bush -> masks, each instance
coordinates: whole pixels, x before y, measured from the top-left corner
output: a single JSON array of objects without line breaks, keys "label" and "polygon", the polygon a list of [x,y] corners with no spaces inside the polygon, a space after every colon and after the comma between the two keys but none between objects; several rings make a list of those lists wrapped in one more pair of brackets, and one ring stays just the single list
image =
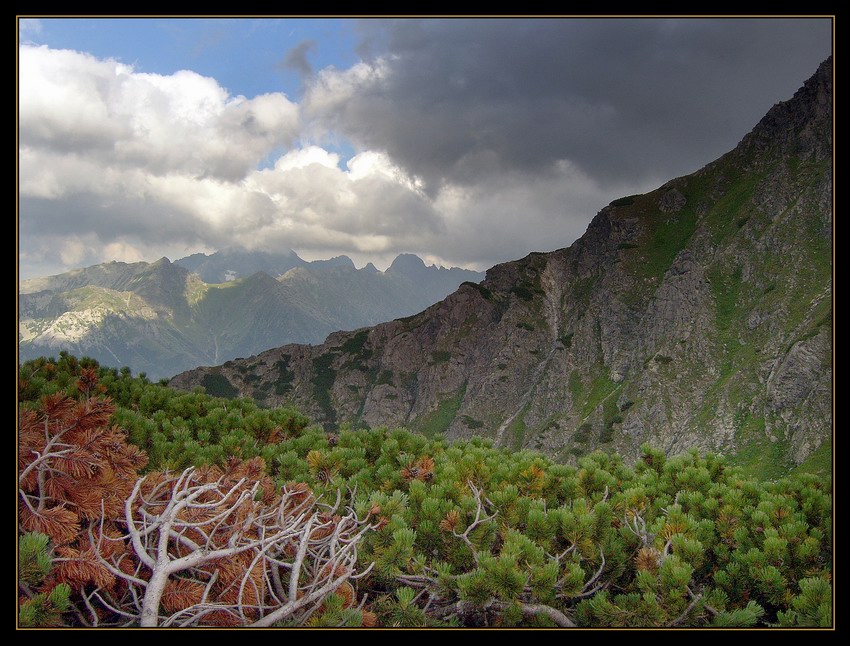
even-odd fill
[{"label": "bush", "polygon": [[[21,517],[19,559],[19,625],[220,625],[283,622],[288,625],[521,626],[828,626],[832,621],[832,502],[829,482],[805,474],[768,483],[749,479],[719,456],[691,453],[670,457],[647,445],[633,468],[617,456],[598,452],[579,458],[577,467],[562,465],[532,451],[509,452],[481,438],[451,444],[398,429],[345,430],[330,436],[291,411],[262,411],[247,400],[223,401],[200,393],[183,394],[65,356],[58,362],[43,360],[21,366],[19,477]],[[325,596],[295,608],[285,591],[301,546],[305,544],[303,584]],[[143,479],[144,456],[130,445],[116,420],[152,446],[150,472]],[[352,544],[342,571],[324,558]],[[114,398],[114,414],[100,396],[106,392]],[[334,547],[320,542],[334,536],[344,539]],[[338,491],[354,492],[345,505]],[[166,520],[180,530],[165,534]]]}]

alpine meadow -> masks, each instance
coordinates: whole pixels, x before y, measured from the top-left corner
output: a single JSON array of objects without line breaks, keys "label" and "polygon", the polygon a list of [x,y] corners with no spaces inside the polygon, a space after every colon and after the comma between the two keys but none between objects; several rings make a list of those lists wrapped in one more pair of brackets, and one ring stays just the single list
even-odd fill
[{"label": "alpine meadow", "polygon": [[[768,51],[821,52],[826,19],[410,19],[19,19],[19,156],[17,628],[42,628],[402,628],[693,629],[738,628],[834,630],[834,87],[833,57],[823,57],[728,151],[707,164],[697,153],[738,122],[748,99],[711,93],[722,84],[762,91],[789,71],[758,67]],[[607,193],[572,236],[566,233],[573,211]],[[135,36],[158,47],[129,66]],[[250,86],[272,70],[284,91]],[[65,97],[66,115],[49,106],[48,96]],[[272,45],[285,36],[294,42],[282,57]]]}]

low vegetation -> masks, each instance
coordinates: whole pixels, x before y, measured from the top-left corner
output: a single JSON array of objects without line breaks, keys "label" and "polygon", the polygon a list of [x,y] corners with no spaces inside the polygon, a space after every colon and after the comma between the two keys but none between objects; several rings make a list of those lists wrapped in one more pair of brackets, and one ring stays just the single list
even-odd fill
[{"label": "low vegetation", "polygon": [[[558,464],[535,452],[498,450],[486,439],[449,443],[402,430],[366,429],[328,434],[291,409],[266,410],[246,399],[224,400],[199,392],[179,393],[139,377],[65,354],[57,360],[41,358],[19,367],[19,626],[496,626],[623,627],[832,626],[832,503],[830,482],[814,474],[799,474],[769,483],[750,479],[720,456],[691,453],[672,457],[646,445],[636,465],[627,467],[618,456],[595,452],[580,459],[577,467]],[[602,397],[608,384],[593,383],[589,392]]]}]

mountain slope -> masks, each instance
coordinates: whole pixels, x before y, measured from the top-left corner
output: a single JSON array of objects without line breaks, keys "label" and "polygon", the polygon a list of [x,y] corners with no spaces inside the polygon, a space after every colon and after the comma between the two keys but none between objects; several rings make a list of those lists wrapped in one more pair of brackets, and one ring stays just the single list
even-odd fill
[{"label": "mountain slope", "polygon": [[226,379],[234,392],[259,398],[269,404],[294,403],[332,429],[340,423],[405,426],[428,433],[446,432],[449,437],[489,435],[502,445],[539,448],[569,460],[599,446],[635,456],[645,440],[674,453],[693,447],[739,453],[753,469],[769,476],[798,464],[829,440],[831,429],[832,282],[832,66],[830,58],[790,101],[776,105],[735,149],[694,174],[672,180],[651,193],[618,199],[598,213],[583,236],[569,248],[492,267],[482,285],[464,284],[455,293],[418,315],[354,332],[332,334],[320,347],[286,346],[244,360],[181,374],[170,383],[182,389]]},{"label": "mountain slope", "polygon": [[[480,280],[483,276],[473,271],[423,267],[415,282],[401,272],[380,273],[372,265],[358,271],[349,259],[340,258],[301,265],[277,279],[259,271],[246,277],[208,285],[196,274],[164,258],[154,263],[109,263],[45,278],[23,281],[20,286],[19,309],[19,347],[22,360],[65,349],[113,365],[127,365],[154,378],[171,375],[195,366],[214,364],[291,342],[318,343],[334,330],[358,328],[415,312],[447,295],[464,280]],[[243,269],[252,267],[246,254],[238,255]],[[258,262],[267,264],[268,257],[261,255]]]}]

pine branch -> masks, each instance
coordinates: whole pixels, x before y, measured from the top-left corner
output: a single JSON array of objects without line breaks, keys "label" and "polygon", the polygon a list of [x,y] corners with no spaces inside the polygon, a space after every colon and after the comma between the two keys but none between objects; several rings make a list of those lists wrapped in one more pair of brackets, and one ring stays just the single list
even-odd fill
[{"label": "pine branch", "polygon": [[[720,611],[711,606],[707,604],[703,603],[703,608],[713,616],[716,616],[720,614]],[[686,587],[687,592],[691,598],[699,599],[703,596],[702,593],[696,594],[689,588],[691,587]]]},{"label": "pine branch", "polygon": [[600,552],[601,562],[600,566],[596,572],[593,576],[583,587],[581,592],[584,593],[588,591],[592,587],[602,574],[603,571],[606,564],[604,553],[600,546]]},{"label": "pine branch", "polygon": [[699,595],[694,596],[692,601],[686,608],[681,615],[671,622],[667,624],[667,627],[674,627],[680,625],[697,604],[700,600],[702,598],[702,594],[697,594]]},{"label": "pine branch", "polygon": [[630,514],[628,510],[624,516],[624,523],[628,530],[641,540],[643,547],[650,546],[654,539],[654,535],[648,533],[647,528],[646,521],[639,515],[637,511],[630,510],[632,519],[630,522],[629,518]]},{"label": "pine branch", "polygon": [[479,560],[475,547],[469,539],[469,534],[480,525],[493,519],[499,514],[496,510],[492,515],[481,517],[484,510],[481,493],[471,480],[467,483],[473,493],[476,503],[476,508],[475,517],[473,521],[462,534],[458,534],[456,531],[452,530],[454,536],[464,541],[471,551],[477,565]]},{"label": "pine branch", "polygon": [[[491,600],[483,607],[468,601],[460,600],[454,603],[435,610],[432,615],[439,618],[448,618],[454,616],[462,617],[471,616],[479,613],[483,610],[491,609],[499,612],[515,607],[514,603],[496,600]],[[544,604],[519,602],[518,605],[525,617],[532,617],[540,615],[548,616],[558,627],[572,628],[576,627],[575,623],[560,610]]]},{"label": "pine branch", "polygon": [[548,553],[546,555],[551,559],[555,561],[560,564],[562,560],[576,549],[576,545],[574,542],[570,547],[565,550],[560,554],[556,556]]},{"label": "pine branch", "polygon": [[[520,608],[525,616],[530,617],[538,615],[542,615],[546,616],[554,622],[557,626],[561,627],[572,628],[576,627],[575,623],[571,620],[563,613],[557,609],[544,604],[520,603]],[[499,610],[505,610],[512,605],[507,602],[494,602],[493,607]]]}]

